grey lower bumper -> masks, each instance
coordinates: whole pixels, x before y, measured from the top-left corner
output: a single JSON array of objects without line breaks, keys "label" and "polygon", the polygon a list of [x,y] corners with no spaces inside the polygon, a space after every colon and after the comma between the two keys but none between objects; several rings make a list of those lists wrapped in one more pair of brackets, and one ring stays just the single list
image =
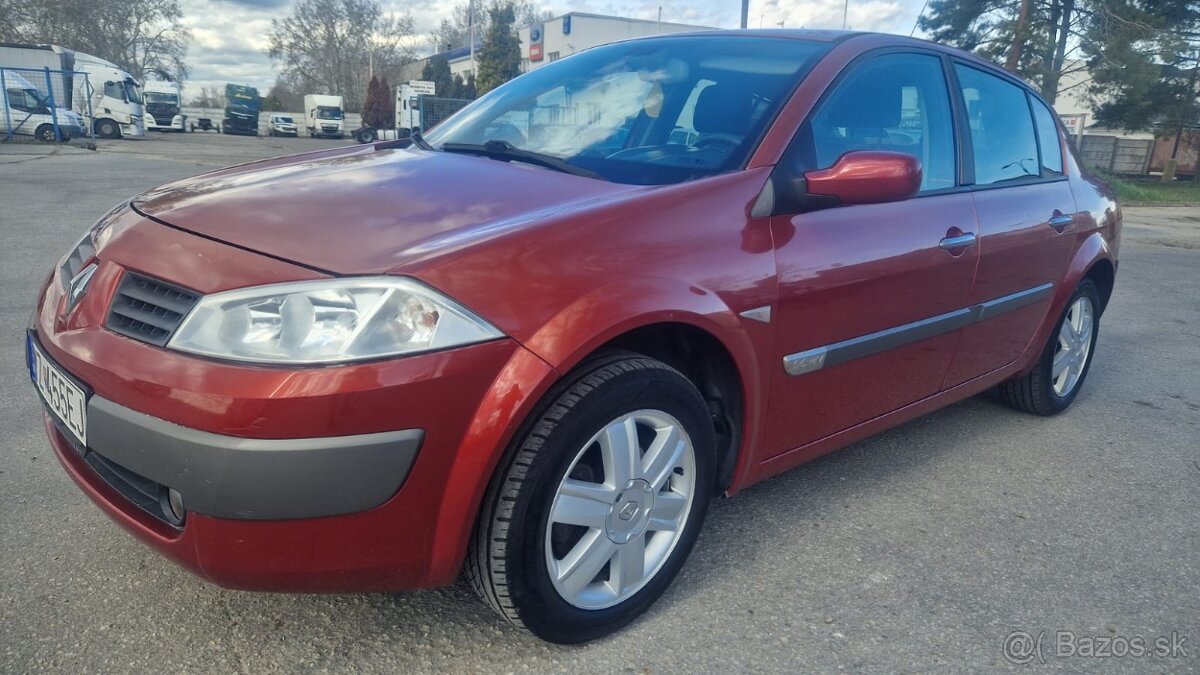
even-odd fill
[{"label": "grey lower bumper", "polygon": [[425,434],[418,429],[339,437],[271,440],[225,436],[184,427],[132,410],[95,395],[88,402],[88,445],[94,452],[143,477],[179,491],[189,511],[220,518],[243,519],[291,519],[338,515],[363,511],[383,504],[399,490],[410,470]]}]

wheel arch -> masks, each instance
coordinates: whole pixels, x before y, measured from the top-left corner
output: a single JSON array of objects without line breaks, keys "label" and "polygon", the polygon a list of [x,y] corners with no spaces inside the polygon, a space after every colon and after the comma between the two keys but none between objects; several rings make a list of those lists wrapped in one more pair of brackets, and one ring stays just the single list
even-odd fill
[{"label": "wheel arch", "polygon": [[[575,368],[589,359],[613,349],[625,349],[664,361],[691,379],[711,406],[714,400],[738,427],[725,440],[729,445],[719,450],[718,489],[733,491],[749,467],[749,456],[760,408],[754,394],[760,375],[751,340],[742,330],[729,330],[742,324],[728,308],[714,316],[690,311],[653,312],[616,322],[583,341],[573,350],[538,350],[527,340],[492,383],[463,439],[447,481],[462,487],[444,494],[438,510],[436,534],[426,585],[450,584],[461,568],[489,486],[514,455],[521,438]],[[579,324],[578,308],[563,313],[574,321],[547,328],[558,337],[554,344],[562,348],[564,325]],[[714,350],[715,356],[697,363],[696,350]],[[736,399],[738,411],[723,410]]]}]

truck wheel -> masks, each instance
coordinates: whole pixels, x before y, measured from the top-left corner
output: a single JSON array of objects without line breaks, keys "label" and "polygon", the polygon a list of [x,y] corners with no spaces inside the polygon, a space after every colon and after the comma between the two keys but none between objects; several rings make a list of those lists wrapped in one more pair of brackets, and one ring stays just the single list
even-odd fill
[{"label": "truck wheel", "polygon": [[466,576],[478,594],[508,621],[554,643],[579,643],[609,634],[632,621],[651,605],[678,574],[700,531],[714,483],[715,439],[709,411],[697,388],[678,371],[659,361],[626,351],[596,359],[575,370],[547,398],[545,407],[494,478],[486,496],[466,564]]},{"label": "truck wheel", "polygon": [[121,134],[119,126],[112,120],[106,119],[101,119],[96,122],[95,127],[95,134],[103,138],[113,139],[120,138]]},{"label": "truck wheel", "polygon": [[56,139],[53,126],[48,124],[43,124],[37,128],[34,135],[35,139],[41,142],[54,142]]},{"label": "truck wheel", "polygon": [[375,130],[371,128],[362,128],[355,133],[355,140],[361,144],[366,144],[374,142],[377,137]]}]

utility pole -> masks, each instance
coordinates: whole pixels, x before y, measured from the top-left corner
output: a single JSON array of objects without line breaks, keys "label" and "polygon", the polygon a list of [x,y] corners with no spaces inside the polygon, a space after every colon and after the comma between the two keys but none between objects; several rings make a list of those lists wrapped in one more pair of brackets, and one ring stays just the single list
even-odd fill
[{"label": "utility pole", "polygon": [[844,4],[843,19],[842,30],[846,30],[848,26],[848,10],[849,0],[845,0]]},{"label": "utility pole", "polygon": [[748,23],[749,0],[742,0],[741,13],[741,18],[740,25],[741,29],[748,29]]},{"label": "utility pole", "polygon": [[470,73],[477,78],[475,52],[475,37],[474,14],[474,0],[469,0],[468,5],[469,46],[470,52]]}]

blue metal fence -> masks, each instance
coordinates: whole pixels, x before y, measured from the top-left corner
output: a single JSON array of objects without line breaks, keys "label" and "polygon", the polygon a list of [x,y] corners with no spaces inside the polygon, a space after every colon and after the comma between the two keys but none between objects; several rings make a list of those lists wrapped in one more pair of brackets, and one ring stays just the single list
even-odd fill
[{"label": "blue metal fence", "polygon": [[0,123],[4,141],[28,138],[45,142],[61,142],[80,137],[93,138],[91,104],[93,91],[87,74],[82,72],[48,69],[12,68],[0,66],[0,104],[3,108]]}]

